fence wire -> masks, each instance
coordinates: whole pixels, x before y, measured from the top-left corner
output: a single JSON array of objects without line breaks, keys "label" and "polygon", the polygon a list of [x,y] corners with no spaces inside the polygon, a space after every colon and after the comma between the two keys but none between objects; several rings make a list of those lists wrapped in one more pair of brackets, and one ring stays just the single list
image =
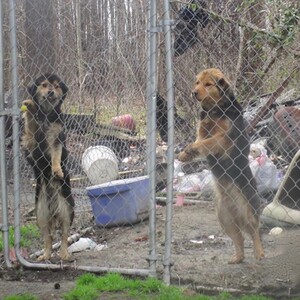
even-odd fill
[{"label": "fence wire", "polygon": [[[16,158],[12,146],[17,143],[12,132],[14,90],[17,94],[18,107],[24,104],[19,130],[30,136],[29,141],[21,137],[19,176],[21,247],[27,247],[29,255],[23,258],[36,268],[50,259],[53,266],[60,258],[60,232],[54,235],[52,256],[43,256],[43,235],[28,237],[25,229],[38,221],[41,233],[48,222],[39,220],[41,206],[35,207],[36,196],[39,192],[47,203],[65,196],[61,183],[70,181],[75,215],[68,232],[73,261],[66,263],[66,267],[76,264],[87,270],[115,270],[122,270],[126,273],[154,275],[163,268],[165,283],[192,284],[200,290],[212,289],[248,292],[276,293],[279,282],[284,295],[296,294],[299,279],[298,258],[300,213],[299,208],[300,129],[299,90],[299,4],[297,0],[277,1],[165,1],[161,4],[154,1],[46,1],[37,0],[15,2],[18,66],[16,87],[10,79],[13,71],[10,43],[3,44],[3,68],[4,110],[1,109],[1,120],[5,119],[5,160],[0,160],[7,173],[6,194],[2,184],[2,198],[8,198],[8,213],[3,199],[3,215],[11,226],[16,212],[13,203],[13,162]],[[8,3],[3,3],[3,39],[9,39],[10,29]],[[68,152],[57,171],[53,170],[53,154],[60,158],[58,147],[66,148]],[[48,75],[38,82],[39,75],[48,73],[58,75],[60,79],[52,80]],[[27,127],[26,116],[35,118],[35,125]],[[54,107],[60,117],[47,117]],[[54,123],[57,136],[47,135]],[[56,96],[63,102],[50,106]],[[23,240],[30,239],[30,247]]]}]

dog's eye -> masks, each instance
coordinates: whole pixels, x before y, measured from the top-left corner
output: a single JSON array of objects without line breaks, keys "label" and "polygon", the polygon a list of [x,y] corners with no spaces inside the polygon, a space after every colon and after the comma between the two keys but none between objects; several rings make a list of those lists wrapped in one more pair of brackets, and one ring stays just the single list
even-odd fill
[{"label": "dog's eye", "polygon": [[46,83],[42,83],[42,87],[45,88],[49,87],[48,86],[48,84]]},{"label": "dog's eye", "polygon": [[206,84],[205,82],[205,87],[209,87],[214,85],[213,84],[209,82],[207,82]]}]

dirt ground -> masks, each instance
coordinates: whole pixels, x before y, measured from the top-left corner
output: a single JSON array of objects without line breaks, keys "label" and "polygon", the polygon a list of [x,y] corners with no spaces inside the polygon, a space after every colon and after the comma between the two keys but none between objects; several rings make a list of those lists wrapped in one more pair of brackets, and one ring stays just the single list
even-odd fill
[{"label": "dirt ground", "polygon": [[[166,220],[166,207],[158,204],[156,211],[157,273],[158,278],[163,279],[165,250],[165,230],[167,222],[171,222],[172,230],[171,283],[177,285],[191,288],[198,291],[211,294],[225,290],[238,294],[244,294],[251,293],[272,296],[277,299],[288,299],[293,296],[300,296],[300,229],[296,227],[285,227],[281,235],[270,235],[271,224],[262,224],[262,237],[266,258],[258,263],[253,257],[251,241],[245,240],[246,258],[242,264],[230,266],[227,262],[233,253],[233,246],[231,241],[222,231],[216,217],[213,198],[209,197],[197,197],[183,206],[173,206],[173,220]],[[92,227],[91,231],[83,236],[91,239],[98,245],[105,245],[101,251],[87,250],[73,254],[74,261],[67,264],[68,267],[56,271],[46,270],[29,270],[15,263],[13,269],[7,269],[0,252],[0,300],[8,295],[29,292],[36,295],[41,299],[62,299],[62,295],[75,286],[74,279],[83,272],[78,270],[78,266],[107,267],[135,269],[148,269],[149,243],[149,220],[140,223],[128,226],[105,228],[95,227],[89,199],[81,194],[87,184],[74,181],[72,185],[76,206],[75,213],[76,217],[70,235],[88,227]],[[28,219],[28,213],[34,206],[34,190],[28,169],[26,165],[22,167],[21,200],[21,220]],[[26,249],[24,256],[28,261],[36,261],[30,255],[42,247],[41,241],[32,241],[31,249]],[[11,177],[8,192],[11,196],[13,187]],[[10,222],[13,223],[13,213],[10,209],[9,214]],[[55,253],[52,263],[58,263],[57,253]],[[82,171],[75,168],[74,175],[78,174]],[[2,216],[0,204],[0,225]],[[13,207],[11,198],[9,206]]]},{"label": "dirt ground", "polygon": [[[172,245],[172,261],[174,265],[171,270],[172,284],[189,287],[207,293],[216,292],[226,290],[239,294],[251,293],[268,295],[278,299],[287,299],[291,296],[300,296],[300,230],[296,228],[285,228],[281,235],[268,235],[270,227],[262,226],[262,236],[266,257],[263,261],[258,262],[254,260],[250,241],[246,241],[246,259],[244,263],[237,265],[229,265],[227,262],[233,251],[233,246],[230,240],[222,231],[216,219],[213,201],[200,201],[197,203],[184,206],[174,206],[172,225],[173,230]],[[74,268],[55,271],[43,270],[27,270],[19,266],[9,270],[4,267],[3,258],[0,267],[0,299],[7,295],[28,292],[36,295],[41,299],[60,299],[64,293],[74,287],[74,278],[83,273],[75,270],[76,265],[133,268],[148,269],[147,257],[149,252],[148,220],[144,222],[129,226],[106,228],[99,228],[94,226],[92,231],[84,237],[90,238],[98,244],[104,244],[108,247],[100,251],[87,250],[82,252],[74,253],[74,262],[70,263]],[[163,278],[163,263],[165,239],[165,229],[166,215],[164,206],[158,206],[156,230],[157,236],[157,273],[159,278]]]}]

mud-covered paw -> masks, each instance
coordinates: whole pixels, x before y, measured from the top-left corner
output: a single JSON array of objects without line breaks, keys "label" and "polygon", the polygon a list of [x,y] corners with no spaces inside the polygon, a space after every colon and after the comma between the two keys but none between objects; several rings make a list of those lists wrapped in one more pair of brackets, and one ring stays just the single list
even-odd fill
[{"label": "mud-covered paw", "polygon": [[230,264],[237,264],[242,263],[244,259],[244,255],[240,255],[236,254],[232,256],[228,262]]},{"label": "mud-covered paw", "polygon": [[255,251],[255,258],[258,260],[262,260],[265,256],[264,252],[261,248],[260,250]]},{"label": "mud-covered paw", "polygon": [[61,250],[59,255],[61,259],[61,260],[66,261],[74,261],[74,259],[70,253],[66,250]]},{"label": "mud-covered paw", "polygon": [[61,168],[62,167],[53,167],[52,170],[53,177],[54,176],[58,178],[63,178],[64,176],[64,174]]},{"label": "mud-covered paw", "polygon": [[39,262],[44,261],[50,261],[51,257],[51,253],[46,253],[42,255],[37,258],[38,263]]}]

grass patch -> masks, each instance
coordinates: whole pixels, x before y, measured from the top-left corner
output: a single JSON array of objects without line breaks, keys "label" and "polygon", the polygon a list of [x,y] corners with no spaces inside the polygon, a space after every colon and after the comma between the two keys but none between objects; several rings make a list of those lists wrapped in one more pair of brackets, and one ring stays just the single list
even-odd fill
[{"label": "grass patch", "polygon": [[[68,300],[79,300],[83,299],[87,300],[106,299],[134,299],[145,300],[149,299],[156,300],[222,300],[230,300],[236,299],[245,300],[270,300],[270,298],[255,295],[251,296],[235,297],[228,293],[222,293],[217,296],[209,296],[196,294],[192,295],[189,295],[184,288],[173,286],[167,286],[157,279],[153,278],[149,278],[145,280],[133,279],[129,279],[124,277],[119,274],[111,273],[104,276],[97,276],[93,274],[85,274],[79,277],[76,281],[76,287],[71,291],[63,295],[63,299]],[[110,294],[112,298],[108,298]]]},{"label": "grass patch", "polygon": [[5,297],[4,300],[38,300],[38,298],[37,297],[30,294],[23,294],[19,295],[14,295]]},{"label": "grass patch", "polygon": [[[40,232],[37,226],[33,224],[26,224],[28,225],[21,226],[20,230],[21,238],[20,243],[20,247],[25,247],[25,248],[30,246],[33,239],[40,237]],[[14,247],[14,236],[15,238],[14,232],[14,228],[10,226],[9,231],[9,245],[10,247]],[[3,251],[4,247],[3,235],[1,235],[0,238],[0,251]]]}]

